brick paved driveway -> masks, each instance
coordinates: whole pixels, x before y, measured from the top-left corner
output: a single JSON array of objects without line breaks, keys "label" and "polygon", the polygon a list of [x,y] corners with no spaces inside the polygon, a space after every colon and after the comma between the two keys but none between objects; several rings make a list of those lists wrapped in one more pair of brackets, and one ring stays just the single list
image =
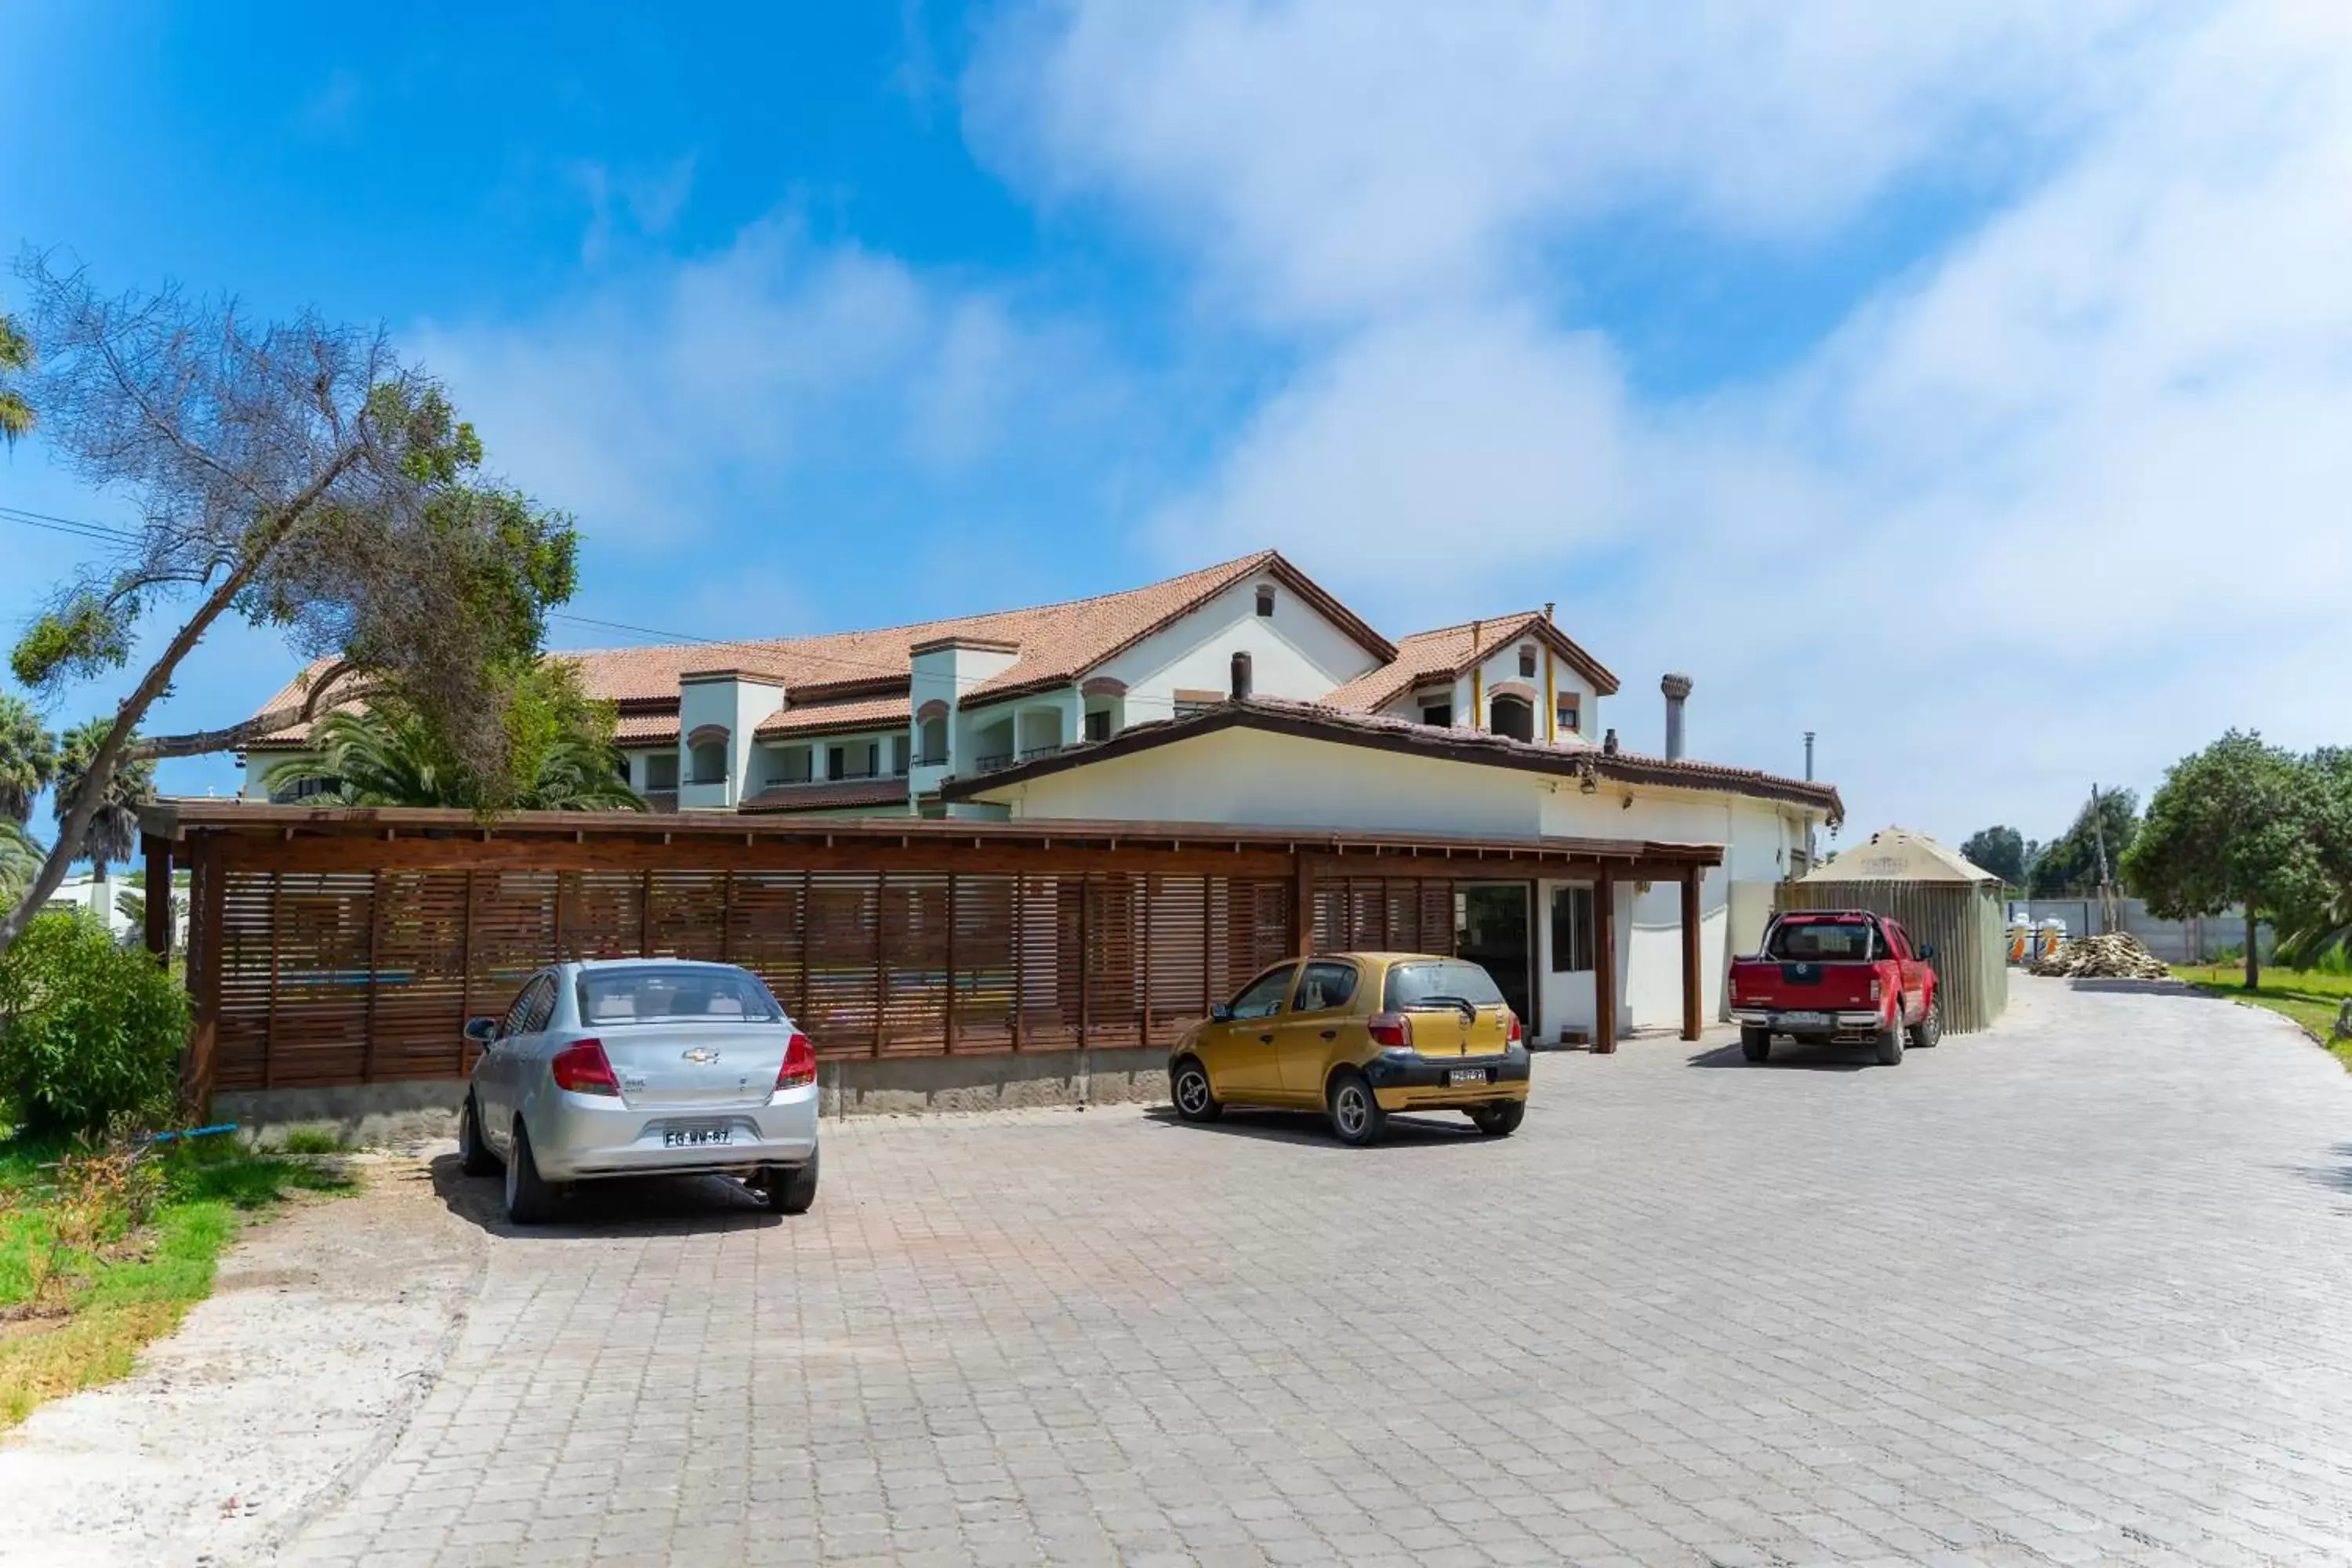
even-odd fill
[{"label": "brick paved driveway", "polygon": [[[803,1222],[728,1209],[711,1188],[642,1190],[596,1200],[570,1231],[492,1239],[485,1290],[445,1380],[386,1460],[295,1547],[306,1563],[1250,1563],[2326,1562],[2352,1560],[2352,1079],[2275,1019],[2208,1000],[2026,984],[2008,1026],[1881,1069],[1844,1070],[1822,1055],[1751,1069],[1669,1041],[1542,1060],[1525,1131],[1495,1144],[1444,1121],[1353,1153],[1285,1119],[1191,1130],[1134,1108],[829,1128],[824,1195]],[[490,1184],[451,1183],[458,1204],[487,1214]]]}]

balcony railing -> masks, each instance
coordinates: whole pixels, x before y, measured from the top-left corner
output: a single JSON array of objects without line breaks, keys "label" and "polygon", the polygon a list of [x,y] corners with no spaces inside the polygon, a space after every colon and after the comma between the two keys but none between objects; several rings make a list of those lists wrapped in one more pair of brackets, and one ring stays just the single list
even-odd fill
[{"label": "balcony railing", "polygon": [[1025,749],[1013,752],[1004,752],[981,756],[974,763],[975,772],[982,773],[1002,770],[1019,763],[1052,755],[1071,748],[1073,743],[1056,743]]}]

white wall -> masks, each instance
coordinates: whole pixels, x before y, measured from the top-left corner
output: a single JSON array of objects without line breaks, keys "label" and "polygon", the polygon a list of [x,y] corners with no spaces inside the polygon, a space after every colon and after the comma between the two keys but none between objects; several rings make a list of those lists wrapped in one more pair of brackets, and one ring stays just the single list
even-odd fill
[{"label": "white wall", "polygon": [[[1253,687],[1256,694],[1306,701],[1319,700],[1335,688],[1376,667],[1376,658],[1286,585],[1263,574],[1232,586],[1176,623],[1087,673],[1120,680],[1128,689],[1125,720],[1129,724],[1170,718],[1176,689],[1229,691],[1231,654],[1242,650],[1251,654]],[[1260,584],[1276,588],[1274,614],[1268,618],[1255,615],[1255,595]]]},{"label": "white wall", "polygon": [[[755,751],[754,735],[758,724],[784,707],[782,689],[774,684],[746,679],[719,679],[680,683],[680,808],[730,807],[744,796]],[[728,777],[721,788],[691,784],[692,767],[687,738],[706,724],[719,724],[728,729]]]},{"label": "white wall", "polygon": [[1227,729],[1006,786],[986,797],[1006,803],[1015,817],[1052,816],[1114,820],[1169,820],[1486,836],[1538,833],[1547,780],[1532,774],[1239,729]]},{"label": "white wall", "polygon": [[1017,654],[952,646],[923,651],[910,657],[909,734],[915,755],[920,752],[912,717],[933,700],[944,702],[950,710],[947,727],[948,758],[947,765],[917,769],[912,787],[919,792],[934,788],[940,779],[968,769],[973,758],[972,737],[975,726],[962,712],[962,695],[975,684],[1000,673],[1016,660]]}]

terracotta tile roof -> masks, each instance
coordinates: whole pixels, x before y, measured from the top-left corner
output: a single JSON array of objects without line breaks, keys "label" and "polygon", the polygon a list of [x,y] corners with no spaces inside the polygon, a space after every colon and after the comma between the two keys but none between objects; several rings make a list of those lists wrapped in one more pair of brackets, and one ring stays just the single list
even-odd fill
[{"label": "terracotta tile roof", "polygon": [[647,745],[677,741],[679,733],[679,716],[674,705],[665,711],[657,710],[620,714],[615,726],[614,740],[617,745]]},{"label": "terracotta tile roof", "polygon": [[741,801],[736,809],[741,813],[764,814],[859,805],[908,805],[908,781],[902,776],[866,780],[847,780],[774,785]]},{"label": "terracotta tile roof", "polygon": [[761,721],[755,731],[759,737],[828,734],[887,726],[905,728],[910,721],[909,698],[903,692],[894,696],[818,703],[788,708]]},{"label": "terracotta tile roof", "polygon": [[[1275,552],[1265,551],[1138,588],[1063,603],[888,627],[803,637],[561,652],[579,665],[585,689],[595,697],[623,702],[676,700],[681,674],[733,667],[764,672],[785,682],[791,700],[898,693],[902,714],[912,646],[945,637],[971,637],[1017,645],[1020,654],[1007,668],[972,687],[966,697],[1003,697],[1066,684],[1239,582],[1265,572],[1307,598],[1377,657],[1390,659],[1397,649]],[[298,679],[257,712],[299,701],[304,689]],[[270,737],[272,742],[299,743],[299,731]]]},{"label": "terracotta tile roof", "polygon": [[1329,707],[1361,712],[1376,712],[1425,682],[1456,679],[1507,645],[1532,637],[1548,644],[1602,695],[1613,695],[1619,689],[1618,678],[1558,629],[1541,610],[1491,617],[1413,634],[1399,640],[1395,659],[1333,690],[1323,700]]},{"label": "terracotta tile roof", "polygon": [[1067,746],[1047,756],[983,774],[943,780],[940,793],[947,799],[969,799],[1009,784],[1230,727],[1244,727],[1483,764],[1613,782],[1719,791],[1802,805],[1824,812],[1832,826],[1843,820],[1843,800],[1833,786],[1730,765],[1604,751],[1589,745],[1564,746],[1518,741],[1491,732],[1428,726],[1415,721],[1329,706],[1259,698],[1242,702],[1223,702],[1196,713],[1130,726],[1108,741]]}]

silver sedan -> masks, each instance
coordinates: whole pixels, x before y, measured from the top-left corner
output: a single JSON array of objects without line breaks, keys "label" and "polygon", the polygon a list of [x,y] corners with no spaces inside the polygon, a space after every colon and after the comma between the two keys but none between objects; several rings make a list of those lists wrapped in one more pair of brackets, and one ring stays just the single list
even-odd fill
[{"label": "silver sedan", "polygon": [[460,1153],[467,1175],[504,1174],[508,1217],[523,1226],[551,1220],[567,1184],[603,1177],[697,1173],[737,1175],[784,1214],[803,1214],[814,1201],[819,1170],[816,1064],[813,1047],[758,977],[736,966],[668,959],[567,962],[530,976],[502,1016],[472,1018],[464,1032],[481,1047],[461,1116]]}]

